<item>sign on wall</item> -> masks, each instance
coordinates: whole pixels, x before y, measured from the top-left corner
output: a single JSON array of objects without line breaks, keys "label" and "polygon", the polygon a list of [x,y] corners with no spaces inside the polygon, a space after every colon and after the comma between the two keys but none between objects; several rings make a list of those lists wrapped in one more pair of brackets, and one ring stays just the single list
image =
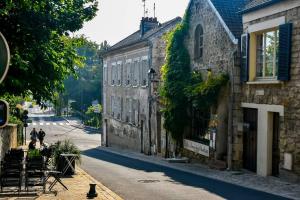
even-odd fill
[{"label": "sign on wall", "polygon": [[0,31],[0,83],[2,82],[6,75],[8,71],[10,58],[10,53],[8,45],[6,40]]},{"label": "sign on wall", "polygon": [[209,157],[209,147],[210,146],[206,145],[196,142],[190,140],[184,139],[183,146],[184,144],[184,148],[191,151],[207,157]]}]

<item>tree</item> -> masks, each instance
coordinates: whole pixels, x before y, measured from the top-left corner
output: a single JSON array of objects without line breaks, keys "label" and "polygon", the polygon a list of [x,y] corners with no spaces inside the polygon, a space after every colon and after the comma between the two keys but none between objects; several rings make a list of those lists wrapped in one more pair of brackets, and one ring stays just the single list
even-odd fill
[{"label": "tree", "polygon": [[0,3],[0,17],[1,31],[5,36],[8,41],[11,52],[11,63],[9,72],[7,77],[0,87],[1,92],[8,92],[15,95],[24,95],[31,94],[36,101],[40,104],[45,100],[50,100],[56,92],[64,90],[63,81],[71,74],[75,74],[75,66],[81,66],[83,58],[77,55],[76,48],[84,43],[82,38],[72,39],[68,37],[69,33],[74,32],[82,28],[84,22],[92,19],[96,14],[98,7],[97,0],[78,0],[74,1],[66,0],[37,0],[33,1],[27,0],[20,0],[16,1],[8,0]]},{"label": "tree", "polygon": [[70,76],[65,82],[65,91],[62,95],[66,97],[66,98],[70,100],[75,100],[72,104],[72,108],[78,111],[82,112],[82,110],[86,110],[92,103],[92,101],[97,100],[101,103],[102,97],[103,63],[102,60],[101,55],[109,46],[106,41],[105,41],[99,45],[95,43],[90,41],[86,41],[84,46],[77,49],[79,55],[85,58],[84,66],[75,70],[79,77]]}]

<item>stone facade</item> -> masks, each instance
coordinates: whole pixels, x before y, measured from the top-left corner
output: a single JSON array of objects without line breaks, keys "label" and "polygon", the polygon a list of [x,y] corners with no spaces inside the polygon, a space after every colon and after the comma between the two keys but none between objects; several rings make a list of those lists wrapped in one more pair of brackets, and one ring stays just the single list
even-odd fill
[{"label": "stone facade", "polygon": [[[104,74],[106,74],[104,80],[104,97],[103,101],[104,109],[104,135],[103,142],[107,141],[107,145],[112,146],[116,146],[142,152],[146,154],[154,154],[161,151],[161,115],[157,105],[157,89],[160,76],[160,69],[164,62],[166,45],[163,39],[163,35],[174,27],[181,19],[177,18],[168,23],[164,24],[149,30],[145,34],[146,39],[143,38],[143,35],[137,37],[135,42],[117,48],[107,53],[104,58]],[[154,79],[149,81],[148,71],[152,68],[156,73]],[[121,64],[121,75],[112,68]],[[113,79],[121,80],[121,82],[113,83]],[[151,146],[149,141],[150,136],[149,131],[151,131]],[[137,72],[133,71],[137,68]],[[117,73],[119,75],[113,76]]]},{"label": "stone facade", "polygon": [[[300,134],[299,130],[300,126],[300,105],[299,101],[300,93],[299,83],[300,75],[300,5],[299,1],[289,0],[248,13],[244,13],[244,32],[249,33],[253,29],[263,28],[265,22],[270,25],[272,20],[274,24],[279,23],[293,23],[292,36],[292,50],[290,70],[290,81],[260,82],[253,80],[242,85],[241,95],[243,108],[247,108],[251,107],[258,110],[258,139],[263,134],[267,134],[272,128],[267,124],[270,119],[270,113],[280,113],[279,127],[280,171],[279,175],[290,174],[295,174],[300,175]],[[263,151],[258,153],[257,163],[259,161],[261,154],[266,154],[264,158],[261,162],[269,162],[265,164],[267,168],[262,170],[259,163],[257,171],[262,175],[272,175],[272,147],[272,132],[266,139],[264,146],[260,148],[259,139],[258,140],[258,150],[266,147],[269,152]],[[243,130],[241,127],[238,132],[235,132],[235,144],[234,149],[236,161],[235,166],[241,167],[243,160]],[[291,155],[292,168],[289,170],[283,170],[285,162],[290,162],[285,159],[285,155]],[[243,117],[241,116],[238,122],[243,123]],[[264,131],[261,127],[268,127]],[[264,112],[267,112],[265,119]],[[243,115],[242,111],[239,115]]]},{"label": "stone facade", "polygon": [[[217,105],[213,114],[217,116],[218,123],[217,127],[216,146],[215,150],[211,149],[213,153],[210,159],[222,160],[226,163],[228,144],[228,131],[231,131],[228,126],[232,120],[231,116],[236,120],[238,114],[239,108],[236,108],[232,111],[230,104],[239,104],[238,98],[233,98],[232,92],[240,92],[240,85],[239,48],[237,40],[234,41],[230,36],[226,26],[215,9],[207,0],[195,0],[190,2],[189,9],[190,15],[191,15],[189,23],[189,34],[187,35],[185,43],[188,49],[191,59],[191,64],[192,70],[199,71],[203,74],[204,78],[207,74],[207,70],[211,70],[214,75],[221,73],[227,73],[230,77],[230,84],[223,87]],[[203,28],[203,55],[201,59],[197,59],[195,54],[196,30],[199,25]],[[194,155],[187,150],[184,150],[185,155]],[[237,124],[234,122],[233,129],[237,129]],[[193,157],[199,159],[199,155]]]},{"label": "stone facade", "polygon": [[17,125],[8,124],[6,127],[0,129],[0,133],[1,139],[0,137],[0,142],[1,158],[4,158],[5,153],[12,148],[17,148]]}]

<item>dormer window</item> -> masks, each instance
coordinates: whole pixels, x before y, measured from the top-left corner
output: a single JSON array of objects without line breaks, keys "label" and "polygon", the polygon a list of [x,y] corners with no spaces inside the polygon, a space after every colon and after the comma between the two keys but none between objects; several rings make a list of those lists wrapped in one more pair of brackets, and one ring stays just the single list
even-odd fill
[{"label": "dormer window", "polygon": [[195,61],[202,61],[203,57],[203,29],[201,25],[199,25],[196,27],[195,34],[195,40],[194,53],[194,57]]}]

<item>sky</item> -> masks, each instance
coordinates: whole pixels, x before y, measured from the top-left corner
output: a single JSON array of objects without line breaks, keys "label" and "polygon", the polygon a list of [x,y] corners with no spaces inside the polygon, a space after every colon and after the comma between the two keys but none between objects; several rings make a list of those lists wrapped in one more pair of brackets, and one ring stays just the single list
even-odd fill
[{"label": "sky", "polygon": [[[96,17],[92,20],[85,23],[83,28],[75,34],[77,35],[84,34],[88,39],[95,42],[99,44],[105,40],[111,45],[112,45],[123,39],[139,29],[140,21],[143,16],[144,11],[143,6],[142,0],[99,0],[99,10]],[[148,16],[153,18],[154,11],[153,13],[154,2],[156,5],[156,16],[160,23],[170,20],[178,16],[183,17],[186,8],[189,0],[146,0],[146,7],[148,10]]]}]

